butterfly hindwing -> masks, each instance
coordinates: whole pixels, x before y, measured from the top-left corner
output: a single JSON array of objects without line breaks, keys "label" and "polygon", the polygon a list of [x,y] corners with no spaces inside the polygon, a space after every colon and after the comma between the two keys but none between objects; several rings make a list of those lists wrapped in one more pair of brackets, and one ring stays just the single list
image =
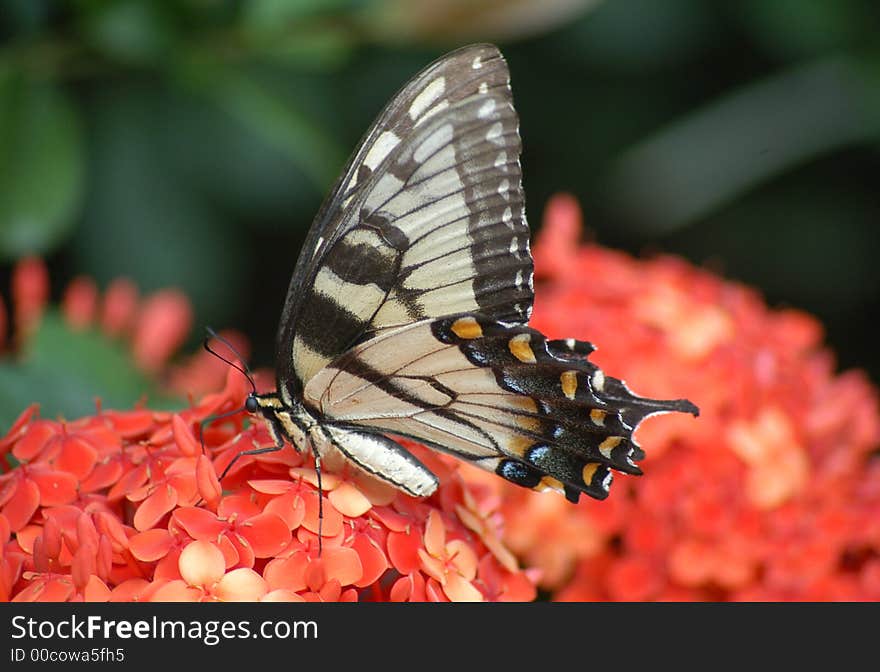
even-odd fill
[{"label": "butterfly hindwing", "polygon": [[316,219],[294,273],[279,328],[277,366],[280,394],[289,405],[313,376],[357,342],[416,321],[470,310],[515,323],[527,323],[533,301],[532,268],[521,183],[519,125],[512,103],[507,66],[495,46],[476,44],[453,53],[429,66],[402,88],[372,127]]},{"label": "butterfly hindwing", "polygon": [[315,375],[305,387],[304,403],[331,423],[361,427],[416,439],[467,460],[520,485],[541,489],[557,489],[576,502],[579,492],[604,499],[611,481],[610,468],[632,474],[642,473],[634,462],[644,456],[632,436],[634,426],[628,420],[663,411],[694,410],[687,401],[658,401],[639,398],[584,357],[585,343],[549,341],[538,331],[522,325],[505,323],[473,312],[425,320],[382,333],[350,350]]}]

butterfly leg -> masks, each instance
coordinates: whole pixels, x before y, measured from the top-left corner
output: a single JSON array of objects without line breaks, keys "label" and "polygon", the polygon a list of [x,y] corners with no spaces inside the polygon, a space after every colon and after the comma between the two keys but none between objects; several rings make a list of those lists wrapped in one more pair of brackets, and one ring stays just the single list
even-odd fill
[{"label": "butterfly leg", "polygon": [[315,470],[317,482],[318,512],[318,543],[319,557],[322,552],[323,509],[323,494],[322,479],[321,456],[316,446],[312,445],[312,451],[315,462]]},{"label": "butterfly leg", "polygon": [[218,480],[222,481],[235,463],[243,456],[265,454],[280,451],[284,446],[283,440],[278,437],[276,439],[277,443],[274,445],[242,451],[236,454],[230,462],[224,469]]}]

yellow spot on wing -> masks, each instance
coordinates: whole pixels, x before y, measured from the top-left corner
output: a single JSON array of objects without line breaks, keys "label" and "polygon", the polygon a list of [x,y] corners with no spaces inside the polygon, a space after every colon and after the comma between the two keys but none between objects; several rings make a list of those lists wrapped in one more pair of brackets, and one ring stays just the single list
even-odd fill
[{"label": "yellow spot on wing", "polygon": [[482,328],[474,317],[467,316],[458,319],[452,324],[451,329],[459,338],[466,339],[475,339],[483,336]]},{"label": "yellow spot on wing", "polygon": [[523,435],[517,434],[512,436],[508,439],[507,446],[507,450],[512,454],[522,457],[524,456],[526,451],[534,444],[534,440]]},{"label": "yellow spot on wing", "polygon": [[585,466],[582,471],[582,477],[583,481],[587,486],[591,485],[595,474],[599,466],[598,463],[590,463]]},{"label": "yellow spot on wing", "polygon": [[597,409],[593,409],[590,413],[590,417],[594,425],[603,426],[607,412],[602,410]]},{"label": "yellow spot on wing", "polygon": [[573,400],[577,389],[577,375],[576,371],[570,370],[564,372],[560,375],[560,379],[563,393],[568,399]]},{"label": "yellow spot on wing", "polygon": [[508,344],[510,352],[519,360],[526,363],[536,363],[536,358],[532,349],[529,343],[532,334],[524,333],[515,336],[510,339]]},{"label": "yellow spot on wing", "polygon": [[612,436],[605,439],[599,446],[599,450],[606,458],[610,458],[611,451],[617,446],[618,446],[623,439],[623,437],[617,436]]},{"label": "yellow spot on wing", "polygon": [[541,492],[551,490],[565,494],[564,485],[560,481],[553,477],[549,476],[545,476],[541,480],[534,488],[537,491]]},{"label": "yellow spot on wing", "polygon": [[511,404],[518,406],[523,410],[534,413],[538,412],[537,403],[531,397],[513,396],[511,400]]},{"label": "yellow spot on wing", "polygon": [[609,450],[615,448],[623,439],[623,437],[617,436],[612,436],[605,439],[600,445],[600,450],[605,449]]},{"label": "yellow spot on wing", "polygon": [[516,420],[516,424],[527,431],[538,432],[541,427],[540,419],[530,416],[517,415]]}]

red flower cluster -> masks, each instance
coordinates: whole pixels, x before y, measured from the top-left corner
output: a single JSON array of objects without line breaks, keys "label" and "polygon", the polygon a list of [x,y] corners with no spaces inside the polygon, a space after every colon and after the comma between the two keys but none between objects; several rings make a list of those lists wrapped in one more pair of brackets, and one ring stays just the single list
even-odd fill
[{"label": "red flower cluster", "polygon": [[590,357],[610,374],[625,379],[636,393],[659,398],[687,397],[700,407],[701,417],[671,416],[646,420],[637,434],[647,453],[642,477],[618,476],[607,501],[571,505],[559,498],[538,494],[473,476],[503,491],[506,542],[528,565],[542,569],[542,585],[561,600],[880,600],[880,423],[876,391],[861,372],[835,373],[832,354],[821,346],[821,327],[813,318],[795,310],[769,310],[754,291],[722,280],[679,259],[663,257],[643,262],[593,245],[578,245],[582,221],[576,201],[559,195],[550,202],[534,255],[539,282],[532,325],[553,337],[577,336],[593,341],[600,349]]},{"label": "red flower cluster", "polygon": [[[267,455],[242,457],[233,465],[222,487],[217,478],[239,452],[271,441],[262,424],[246,426],[244,413],[204,427],[204,453],[197,437],[203,419],[243,405],[247,383],[232,369],[224,390],[179,413],[105,411],[68,423],[37,418],[36,406],[29,407],[0,442],[0,456],[19,465],[0,476],[0,600],[138,600],[169,601],[192,600],[397,600],[533,600],[534,582],[517,568],[515,558],[501,545],[491,499],[479,498],[480,488],[465,485],[452,466],[429,454],[421,455],[441,477],[441,489],[429,500],[419,501],[356,474],[325,474],[319,493],[312,463],[289,448]],[[319,523],[319,497],[324,517]]]},{"label": "red flower cluster", "polygon": [[[197,352],[181,363],[173,363],[172,358],[186,340],[192,328],[193,312],[189,299],[179,290],[171,288],[160,290],[142,297],[135,283],[126,278],[118,278],[111,282],[102,295],[93,279],[79,275],[64,289],[60,308],[67,324],[73,330],[98,329],[108,338],[122,340],[128,344],[134,364],[140,370],[156,379],[168,394],[184,396],[199,396],[222,389],[229,366],[204,351]],[[38,327],[49,302],[50,288],[49,274],[43,261],[35,256],[19,260],[12,272],[10,311],[0,295],[0,352],[10,347],[20,350]],[[239,332],[224,330],[221,334],[246,358],[249,353],[249,343]],[[14,326],[14,338],[9,338],[10,324]]]},{"label": "red flower cluster", "polygon": [[[618,475],[608,500],[573,505],[557,495],[536,494],[415,445],[407,444],[441,478],[441,490],[428,500],[416,500],[352,473],[325,473],[320,493],[311,462],[290,449],[238,459],[220,487],[217,478],[240,451],[271,442],[262,425],[248,425],[243,413],[207,425],[201,445],[198,429],[205,418],[243,405],[244,378],[204,352],[181,366],[167,364],[189,327],[188,304],[158,296],[154,307],[126,282],[112,284],[102,298],[89,280],[74,281],[65,294],[63,309],[72,327],[100,324],[105,333],[130,339],[134,360],[179,392],[206,397],[182,412],[106,411],[70,423],[37,418],[35,407],[26,410],[0,443],[0,599],[73,600],[468,600],[531,600],[535,594],[533,579],[558,600],[880,600],[880,419],[876,390],[860,372],[835,373],[832,354],[821,346],[821,325],[800,311],[768,309],[757,293],[667,256],[643,262],[593,245],[579,245],[581,218],[577,202],[565,195],[551,200],[534,254],[538,285],[533,324],[551,337],[585,337],[600,347],[590,358],[641,395],[659,398],[688,397],[702,409],[699,419],[676,415],[646,420],[637,433],[648,454],[642,478]],[[49,291],[44,267],[32,260],[20,264],[13,277],[13,320],[18,344],[36,327]],[[10,321],[0,304],[0,345]],[[531,569],[522,573],[508,547]],[[236,347],[246,352],[247,344],[233,334]]]}]

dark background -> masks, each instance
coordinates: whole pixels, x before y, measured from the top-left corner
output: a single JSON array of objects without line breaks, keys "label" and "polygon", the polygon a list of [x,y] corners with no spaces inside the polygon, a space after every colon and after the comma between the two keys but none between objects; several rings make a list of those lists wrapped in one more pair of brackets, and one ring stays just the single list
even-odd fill
[{"label": "dark background", "polygon": [[[193,299],[197,326],[236,327],[253,339],[255,365],[270,365],[278,315],[305,231],[346,157],[388,98],[416,71],[450,48],[476,41],[495,41],[508,58],[524,144],[523,167],[530,223],[537,230],[546,198],[563,189],[579,196],[592,238],[637,253],[669,251],[759,288],[771,305],[803,308],[822,319],[841,368],[862,367],[880,379],[873,320],[880,304],[880,21],[874,0],[749,0],[733,3],[716,0],[553,0],[541,2],[422,0],[98,1],[0,0],[0,290],[8,297],[9,268],[22,254],[41,254],[49,263],[55,297],[75,274],[92,275],[102,286],[118,275],[131,276],[144,291],[178,285]],[[190,345],[194,348],[202,332],[196,327]]]}]

